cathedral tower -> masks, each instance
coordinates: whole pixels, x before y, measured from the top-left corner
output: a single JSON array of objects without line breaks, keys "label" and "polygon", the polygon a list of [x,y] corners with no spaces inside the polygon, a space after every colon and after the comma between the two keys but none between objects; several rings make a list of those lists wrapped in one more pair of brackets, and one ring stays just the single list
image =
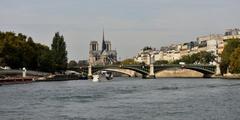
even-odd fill
[{"label": "cathedral tower", "polygon": [[91,41],[90,44],[90,51],[98,51],[98,42],[96,41]]}]

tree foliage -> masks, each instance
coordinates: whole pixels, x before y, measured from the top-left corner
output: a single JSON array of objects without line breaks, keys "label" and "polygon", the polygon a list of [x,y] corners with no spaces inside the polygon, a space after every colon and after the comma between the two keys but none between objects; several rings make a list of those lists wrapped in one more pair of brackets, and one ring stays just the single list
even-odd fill
[{"label": "tree foliage", "polygon": [[72,60],[68,63],[68,68],[73,68],[78,66],[78,63],[76,61]]},{"label": "tree foliage", "polygon": [[27,36],[20,33],[16,35],[14,32],[0,32],[0,66],[8,66],[12,68],[17,69],[25,67],[28,69],[35,70],[39,70],[48,72],[51,71],[51,63],[50,50],[48,47],[41,44],[35,43],[31,37],[27,37]]},{"label": "tree foliage", "polygon": [[180,62],[185,62],[187,64],[209,64],[209,63],[214,61],[216,57],[212,52],[200,51],[202,52],[195,53],[191,55],[188,55],[182,56],[182,58],[173,62],[174,64],[178,64]]},{"label": "tree foliage", "polygon": [[159,65],[163,64],[167,64],[170,63],[166,60],[157,60],[159,61],[155,61],[154,64]]},{"label": "tree foliage", "polygon": [[152,47],[148,46],[145,46],[143,49],[143,51],[152,50]]},{"label": "tree foliage", "polygon": [[126,65],[136,65],[141,63],[139,63],[134,61],[134,59],[128,58],[130,59],[126,59],[122,61],[121,60],[121,64]]},{"label": "tree foliage", "polygon": [[225,46],[221,56],[221,61],[220,66],[221,72],[222,74],[227,73],[227,69],[228,69],[230,63],[230,59],[232,54],[235,50],[240,44],[240,39],[230,39],[225,41],[227,41],[227,44]]},{"label": "tree foliage", "polygon": [[66,43],[65,43],[63,35],[60,36],[58,31],[53,38],[53,40],[51,46],[51,50],[53,61],[53,68],[55,71],[59,71],[66,70],[67,66],[67,58]]},{"label": "tree foliage", "polygon": [[232,54],[231,54],[229,67],[229,71],[232,73],[240,73],[240,47],[239,47],[237,48],[236,48]]}]

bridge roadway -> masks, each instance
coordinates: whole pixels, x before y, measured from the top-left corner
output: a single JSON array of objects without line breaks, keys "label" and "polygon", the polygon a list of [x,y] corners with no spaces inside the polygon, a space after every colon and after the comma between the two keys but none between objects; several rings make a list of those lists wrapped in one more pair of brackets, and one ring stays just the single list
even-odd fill
[{"label": "bridge roadway", "polygon": [[199,72],[203,74],[203,77],[210,77],[216,73],[216,67],[218,66],[212,65],[208,65],[190,64],[183,65],[175,64],[164,64],[160,65],[145,66],[141,65],[115,65],[97,66],[86,66],[79,68],[75,68],[76,71],[88,73],[89,76],[99,71],[104,70],[118,72],[129,75],[129,76],[133,76],[132,70],[133,71],[142,74],[143,78],[154,78],[156,73],[157,73],[164,70],[173,69],[188,69],[193,70]]}]

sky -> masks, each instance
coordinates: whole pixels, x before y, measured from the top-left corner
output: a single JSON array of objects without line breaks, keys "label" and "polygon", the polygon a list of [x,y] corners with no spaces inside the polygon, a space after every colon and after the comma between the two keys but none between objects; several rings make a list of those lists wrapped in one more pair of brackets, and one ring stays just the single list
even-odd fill
[{"label": "sky", "polygon": [[158,49],[162,46],[181,43],[196,40],[196,37],[211,34],[223,34],[226,28],[240,28],[240,17],[239,10],[240,0],[0,0],[0,31],[13,31],[17,33],[22,33],[33,38],[35,42],[44,44],[50,47],[54,33],[59,32],[64,36],[67,46],[68,56],[69,60],[77,60],[88,59],[89,41],[96,40],[101,46],[102,38],[102,32],[104,27],[106,41],[109,40],[112,42],[112,49],[116,49],[118,53],[118,59],[121,60],[135,56],[144,46],[151,46]]}]

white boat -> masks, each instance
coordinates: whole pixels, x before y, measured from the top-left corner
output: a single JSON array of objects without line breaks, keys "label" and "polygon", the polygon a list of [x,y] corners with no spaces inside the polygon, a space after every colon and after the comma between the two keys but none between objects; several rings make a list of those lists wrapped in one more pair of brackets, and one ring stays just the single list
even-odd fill
[{"label": "white boat", "polygon": [[93,80],[91,81],[95,82],[99,82],[100,80],[99,79],[99,75],[93,75]]},{"label": "white boat", "polygon": [[100,73],[104,76],[105,76],[106,79],[109,80],[113,79],[113,75],[112,72],[104,71],[103,71]]},{"label": "white boat", "polygon": [[95,82],[98,82],[105,81],[113,79],[113,74],[112,73],[103,71],[104,72],[102,72],[99,74],[93,75],[93,80],[91,81]]}]

